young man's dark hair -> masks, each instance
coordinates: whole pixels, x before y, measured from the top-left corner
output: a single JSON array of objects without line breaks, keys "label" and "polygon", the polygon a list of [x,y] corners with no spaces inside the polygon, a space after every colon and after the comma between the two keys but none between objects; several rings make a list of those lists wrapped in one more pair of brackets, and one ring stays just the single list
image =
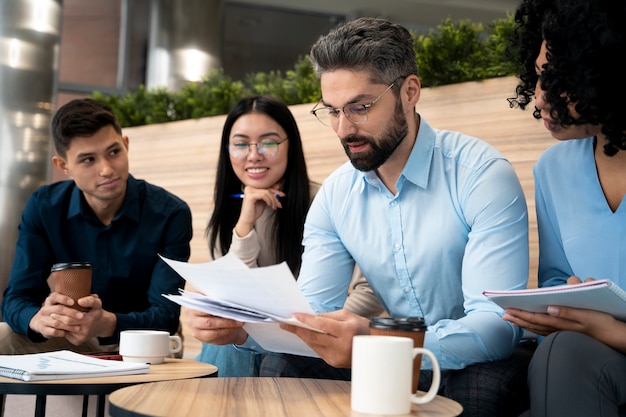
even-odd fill
[{"label": "young man's dark hair", "polygon": [[115,115],[110,107],[95,100],[90,98],[72,100],[58,110],[55,114],[51,123],[51,129],[56,150],[60,156],[65,157],[71,142],[74,137],[87,137],[91,136],[103,127],[109,125],[121,136],[122,130],[118,121]]}]

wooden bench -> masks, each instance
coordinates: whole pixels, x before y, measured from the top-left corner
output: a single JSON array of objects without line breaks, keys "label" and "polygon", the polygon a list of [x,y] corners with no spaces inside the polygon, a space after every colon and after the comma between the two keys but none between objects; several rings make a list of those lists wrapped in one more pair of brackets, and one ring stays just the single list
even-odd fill
[{"label": "wooden bench", "polygon": [[[510,108],[507,99],[512,96],[517,82],[515,76],[423,89],[416,109],[436,128],[458,130],[485,140],[502,152],[512,163],[520,179],[528,203],[530,235],[530,264],[529,287],[536,286],[538,246],[534,199],[534,184],[531,170],[538,157],[554,140],[540,123],[533,118],[530,109],[525,111]],[[186,201],[192,209],[194,234],[190,262],[207,262],[209,258],[204,232],[212,207],[215,172],[222,127],[226,116],[218,116],[207,118],[129,128],[124,129],[124,134],[130,137],[130,170],[138,178],[142,178],[166,188]],[[317,181],[321,181],[347,159],[338,139],[331,129],[319,123],[309,112],[315,103],[290,106],[301,131],[304,149],[310,176]]]}]

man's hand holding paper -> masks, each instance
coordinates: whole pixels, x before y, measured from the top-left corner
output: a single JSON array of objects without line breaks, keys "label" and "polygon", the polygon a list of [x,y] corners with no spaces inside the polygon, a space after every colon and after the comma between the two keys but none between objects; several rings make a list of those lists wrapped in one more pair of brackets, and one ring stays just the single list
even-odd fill
[{"label": "man's hand holding paper", "polygon": [[213,344],[243,343],[242,328],[263,348],[272,351],[317,357],[317,354],[295,335],[280,328],[278,323],[284,323],[316,330],[292,317],[293,313],[315,314],[299,289],[293,276],[286,263],[258,268],[249,268],[234,255],[228,255],[208,263],[192,264],[161,258],[199,292],[182,291],[180,295],[164,294],[165,297],[194,311],[186,313],[185,320],[206,320],[208,334],[197,337],[201,340],[209,338]]}]

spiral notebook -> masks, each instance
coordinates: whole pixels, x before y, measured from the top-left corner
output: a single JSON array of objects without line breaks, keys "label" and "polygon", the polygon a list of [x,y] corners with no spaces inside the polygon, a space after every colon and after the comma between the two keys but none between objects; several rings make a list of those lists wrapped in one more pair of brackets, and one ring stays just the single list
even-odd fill
[{"label": "spiral notebook", "polygon": [[117,361],[96,358],[66,350],[52,352],[15,355],[0,355],[0,376],[27,381],[34,381],[115,376],[149,373],[150,369],[149,364]]},{"label": "spiral notebook", "polygon": [[626,320],[626,292],[613,282],[609,280],[603,279],[577,284],[511,291],[483,291],[483,295],[504,308],[514,308],[527,311],[545,313],[548,306],[564,306],[601,311],[607,313],[620,320]]}]

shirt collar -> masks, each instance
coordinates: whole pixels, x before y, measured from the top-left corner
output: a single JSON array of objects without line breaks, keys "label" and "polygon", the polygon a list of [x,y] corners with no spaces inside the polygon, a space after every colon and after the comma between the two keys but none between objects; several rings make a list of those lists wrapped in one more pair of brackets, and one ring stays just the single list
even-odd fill
[{"label": "shirt collar", "polygon": [[[405,166],[398,180],[398,185],[402,184],[405,179],[413,183],[422,188],[427,187],[430,170],[436,139],[436,132],[424,118],[420,114],[420,124],[416,140]],[[363,180],[359,192],[363,192],[366,183],[379,189],[383,186],[375,171],[361,172]]]},{"label": "shirt collar", "polygon": [[425,119],[420,114],[420,125],[415,143],[404,168],[401,175],[411,182],[422,188],[427,187],[436,139],[436,132]]},{"label": "shirt collar", "polygon": [[[127,187],[125,199],[121,208],[115,216],[114,221],[124,216],[135,222],[139,222],[140,216],[140,201],[139,190],[137,182],[132,175],[129,174],[127,182]],[[89,208],[81,190],[74,184],[70,199],[67,217],[68,219],[79,215],[90,218],[94,217],[93,211]]]}]

